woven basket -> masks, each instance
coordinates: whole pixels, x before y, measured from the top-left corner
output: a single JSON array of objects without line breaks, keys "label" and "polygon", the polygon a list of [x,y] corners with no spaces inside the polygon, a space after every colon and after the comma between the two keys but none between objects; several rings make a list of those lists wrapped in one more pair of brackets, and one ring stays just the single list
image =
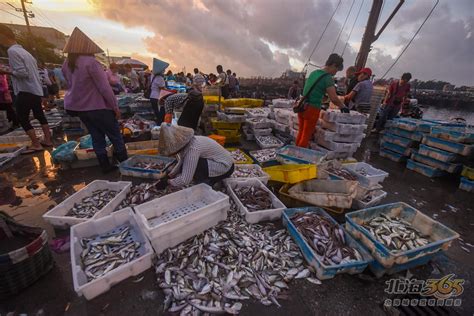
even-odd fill
[{"label": "woven basket", "polygon": [[11,217],[0,211],[0,220],[4,226],[0,226],[0,238],[5,239],[12,235],[21,235],[31,237],[32,241],[27,245],[21,248],[0,255],[0,299],[4,299],[10,296],[18,293],[32,284],[49,271],[53,267],[54,263],[48,244],[47,232],[40,228],[21,225],[14,221]]}]

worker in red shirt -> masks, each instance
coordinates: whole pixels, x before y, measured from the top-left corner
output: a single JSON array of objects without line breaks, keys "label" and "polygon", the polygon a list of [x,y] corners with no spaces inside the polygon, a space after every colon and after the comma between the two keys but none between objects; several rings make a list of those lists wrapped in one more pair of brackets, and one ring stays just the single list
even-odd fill
[{"label": "worker in red shirt", "polygon": [[386,96],[382,105],[382,111],[379,119],[376,126],[372,132],[379,132],[384,129],[387,120],[391,120],[396,117],[400,110],[402,105],[406,100],[410,92],[411,87],[409,83],[412,77],[411,73],[404,73],[399,81],[397,80],[391,83],[388,89]]}]

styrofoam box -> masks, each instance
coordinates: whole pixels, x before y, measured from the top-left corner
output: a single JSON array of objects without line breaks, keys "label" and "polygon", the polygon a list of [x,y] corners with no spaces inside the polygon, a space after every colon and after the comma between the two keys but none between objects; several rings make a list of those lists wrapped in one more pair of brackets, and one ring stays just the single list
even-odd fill
[{"label": "styrofoam box", "polygon": [[[153,249],[141,230],[131,208],[126,208],[103,218],[86,222],[71,227],[70,234],[70,242],[71,244],[70,251],[73,281],[74,289],[78,295],[83,295],[87,300],[91,300],[101,294],[106,292],[114,285],[129,277],[138,275],[148,269],[152,266]],[[81,261],[80,257],[83,250],[80,243],[80,239],[105,234],[123,225],[129,225],[131,228],[131,235],[136,242],[140,242],[139,257],[110,271],[104,275],[94,280],[88,282],[85,274],[81,266]]]},{"label": "styrofoam box", "polygon": [[[95,159],[96,155],[94,149],[92,148],[81,149],[79,142],[75,148],[74,147],[74,152],[78,160],[82,160]],[[106,147],[107,155],[109,158],[112,157],[113,153],[113,149],[112,145]]]},{"label": "styrofoam box", "polygon": [[255,128],[257,129],[250,128],[250,132],[254,134],[252,135],[259,136],[267,136],[272,135],[272,128]]},{"label": "styrofoam box", "polygon": [[[225,215],[230,208],[229,197],[223,193],[214,191],[208,184],[199,184],[189,188],[161,197],[140,205],[134,208],[137,213],[138,219],[146,234],[151,239],[152,243],[157,240],[176,230],[176,227],[182,224],[188,225],[190,229],[198,228],[198,220],[205,218],[211,223],[211,219],[224,209]],[[179,244],[190,237],[178,235],[173,241],[174,245]],[[213,227],[209,225],[207,228]]]},{"label": "styrofoam box", "polygon": [[343,113],[339,111],[330,110],[328,111],[321,111],[321,113],[320,118],[326,121],[327,122],[342,123],[349,124],[365,124],[366,120],[367,120],[367,116],[363,114],[356,111],[352,111],[349,113]]},{"label": "styrofoam box", "polygon": [[347,124],[331,122],[328,122],[322,119],[323,120],[319,120],[320,124],[321,124],[322,128],[327,129],[331,131],[336,132],[340,134],[362,134],[367,129],[367,125],[363,124],[358,125],[354,124]]},{"label": "styrofoam box", "polygon": [[282,99],[274,99],[273,98],[272,103],[275,108],[289,108],[293,107],[294,102],[295,102],[294,100]]},{"label": "styrofoam box", "polygon": [[315,133],[315,138],[316,140],[321,139],[324,141],[328,141],[344,143],[361,143],[365,136],[365,134],[341,134],[320,128],[317,128],[316,132]]},{"label": "styrofoam box", "polygon": [[[283,211],[287,207],[259,180],[254,178],[250,178],[245,180],[232,182],[226,184],[228,192],[231,196],[237,205],[240,212],[245,218],[248,223],[256,223],[264,221],[271,221],[280,219]],[[250,212],[242,203],[235,194],[233,190],[236,188],[245,187],[249,186],[254,186],[263,189],[269,193],[272,199],[273,209]]]},{"label": "styrofoam box", "polygon": [[[95,180],[90,183],[79,191],[72,195],[49,211],[43,215],[44,220],[48,222],[54,227],[63,228],[91,220],[100,218],[110,214],[115,210],[126,197],[126,196],[130,190],[132,183],[125,181],[114,182],[103,180]],[[115,197],[92,217],[88,218],[79,218],[66,215],[74,205],[74,204],[91,195],[93,191],[101,190],[104,189],[115,190],[119,191]]]},{"label": "styrofoam box", "polygon": [[[254,169],[258,170],[261,175],[261,176],[255,178],[260,180],[265,186],[270,178],[270,177],[267,173],[263,171],[263,170],[260,165],[254,164],[236,164],[235,166],[235,170],[240,169]],[[233,177],[232,175],[231,177],[224,180],[225,183],[229,182],[238,181],[249,179],[251,179],[249,177],[245,178]]]},{"label": "styrofoam box", "polygon": [[[377,184],[383,182],[385,178],[390,174],[382,170],[372,167],[370,164],[363,162],[344,164],[342,168],[346,169],[356,176],[357,176],[359,182],[364,186],[370,189]],[[356,171],[361,169],[364,169],[367,175],[365,176]]]},{"label": "styrofoam box", "polygon": [[317,141],[318,144],[321,145],[330,150],[338,152],[355,152],[360,145],[360,143],[343,143],[331,141],[327,141],[321,138],[318,138]]}]

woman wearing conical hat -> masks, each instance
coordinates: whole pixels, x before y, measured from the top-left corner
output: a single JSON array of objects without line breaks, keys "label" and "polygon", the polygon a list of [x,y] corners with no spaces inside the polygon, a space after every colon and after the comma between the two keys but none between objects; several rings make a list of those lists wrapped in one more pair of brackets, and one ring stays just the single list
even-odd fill
[{"label": "woman wearing conical hat", "polygon": [[176,155],[178,160],[177,164],[169,174],[170,179],[160,182],[157,188],[163,188],[167,185],[178,187],[182,187],[189,184],[194,180],[195,183],[205,183],[211,185],[231,176],[234,171],[234,162],[230,152],[215,141],[210,138],[203,136],[194,136],[194,130],[190,128],[162,123],[160,130],[160,136],[158,145],[160,154],[167,156]]},{"label": "woman wearing conical hat", "polygon": [[110,85],[109,85],[106,74],[99,62],[95,59],[94,54],[104,52],[98,46],[81,31],[76,26],[63,51],[69,55],[63,65],[62,70],[64,74],[67,85],[67,92],[64,98],[64,107],[70,115],[78,116],[86,126],[92,138],[93,147],[104,174],[117,168],[111,165],[108,158],[106,148],[106,135],[114,146],[114,154],[118,161],[123,161],[127,159],[127,153],[117,120],[120,116],[117,100]]}]

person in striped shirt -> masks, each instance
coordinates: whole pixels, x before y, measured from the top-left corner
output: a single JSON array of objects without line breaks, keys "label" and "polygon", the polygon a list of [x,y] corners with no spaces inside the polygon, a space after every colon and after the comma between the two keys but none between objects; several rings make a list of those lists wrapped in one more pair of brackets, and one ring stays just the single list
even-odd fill
[{"label": "person in striped shirt", "polygon": [[205,183],[211,185],[231,176],[234,171],[234,162],[230,153],[223,147],[215,141],[205,136],[195,136],[193,129],[181,126],[177,126],[164,123],[160,127],[159,151],[161,155],[169,156],[176,155],[178,162],[168,175],[169,179],[163,185],[168,184],[175,187],[182,187],[189,184],[194,180],[195,183]]}]

